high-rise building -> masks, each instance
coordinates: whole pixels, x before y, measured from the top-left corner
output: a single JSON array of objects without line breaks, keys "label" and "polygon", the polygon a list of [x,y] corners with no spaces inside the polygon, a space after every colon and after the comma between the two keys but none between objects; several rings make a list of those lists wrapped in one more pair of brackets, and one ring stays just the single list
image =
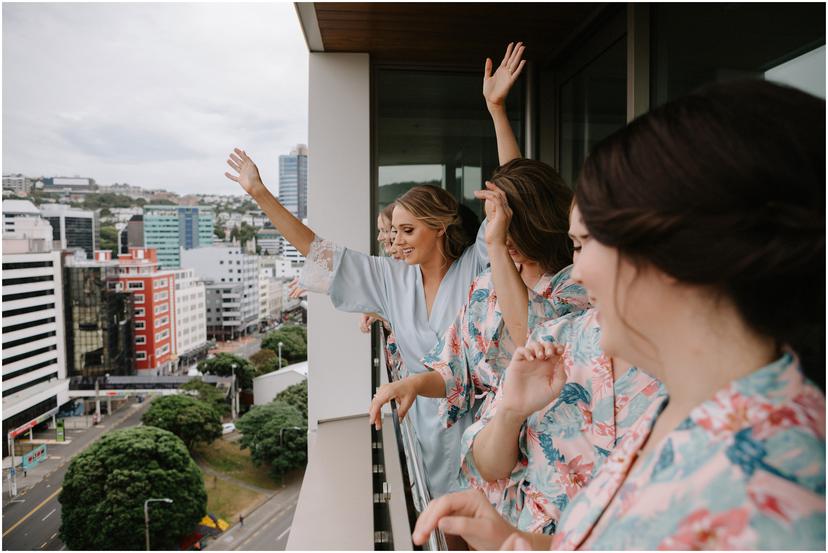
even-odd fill
[{"label": "high-rise building", "polygon": [[206,291],[204,282],[200,279],[192,268],[171,270],[175,276],[175,318],[177,365],[177,370],[183,370],[193,365],[207,356],[208,352],[206,310]]},{"label": "high-rise building", "polygon": [[41,209],[41,215],[51,224],[53,231],[53,238],[56,249],[79,248],[83,249],[87,259],[92,259],[99,242],[98,238],[99,234],[98,218],[95,212],[74,208],[61,204],[42,204]]},{"label": "high-rise building", "polygon": [[262,228],[256,232],[256,243],[260,248],[262,254],[281,255],[282,251],[282,235],[274,228]]},{"label": "high-rise building", "polygon": [[180,268],[180,252],[182,248],[186,250],[212,245],[213,241],[214,211],[212,207],[202,207],[159,205],[149,205],[144,207],[143,223],[144,227],[144,246],[156,249],[160,267],[166,269]]},{"label": "high-rise building", "polygon": [[153,248],[130,248],[128,253],[118,256],[119,276],[115,289],[132,293],[135,349],[134,366],[138,374],[153,375],[165,375],[173,373],[176,350],[175,305],[175,272],[159,270],[157,255]]},{"label": "high-rise building", "polygon": [[279,200],[285,207],[300,219],[305,219],[307,215],[308,149],[306,145],[300,144],[287,155],[279,155]]},{"label": "high-rise building", "polygon": [[[258,257],[244,253],[238,243],[221,244],[189,250],[181,250],[181,261],[183,266],[194,270],[207,284],[207,332],[209,338],[222,339],[233,338],[250,332],[256,329],[259,315],[259,306]],[[221,317],[217,318],[217,312]]]},{"label": "high-rise building", "polygon": [[74,256],[66,254],[64,265],[64,315],[66,323],[67,375],[71,377],[95,378],[107,375],[134,375],[133,299],[131,294],[119,289],[119,264],[108,256],[112,252],[96,252],[99,257],[94,260],[86,260],[75,252]]},{"label": "high-rise building", "polygon": [[[68,401],[68,390],[63,303],[64,291],[61,252],[47,247],[51,242],[51,228],[40,239],[9,232],[3,234],[2,275],[2,420],[3,456],[7,455],[7,436],[16,430],[39,423],[54,415],[60,406]],[[19,218],[18,223],[27,221],[42,229],[46,223],[38,218]]]}]

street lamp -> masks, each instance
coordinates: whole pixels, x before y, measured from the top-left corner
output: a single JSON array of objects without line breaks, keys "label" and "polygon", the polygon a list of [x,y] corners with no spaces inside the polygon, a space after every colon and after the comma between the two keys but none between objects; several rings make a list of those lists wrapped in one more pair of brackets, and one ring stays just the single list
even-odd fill
[{"label": "street lamp", "polygon": [[233,388],[231,400],[232,408],[232,417],[235,421],[238,415],[238,393],[239,395],[238,386],[238,381],[236,375],[236,369],[239,366],[234,362],[231,367],[233,378]]},{"label": "street lamp", "polygon": [[282,352],[283,342],[279,341],[278,344],[279,370],[281,370],[282,366]]},{"label": "street lamp", "polygon": [[145,528],[146,550],[150,551],[149,524],[148,504],[151,502],[164,502],[169,504],[174,502],[169,498],[151,498],[144,501],[144,505],[145,523]]}]

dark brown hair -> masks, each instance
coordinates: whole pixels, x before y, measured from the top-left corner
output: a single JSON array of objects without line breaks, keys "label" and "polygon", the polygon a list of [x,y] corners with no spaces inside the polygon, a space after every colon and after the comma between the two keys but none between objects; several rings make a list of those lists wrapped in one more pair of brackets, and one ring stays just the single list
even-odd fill
[{"label": "dark brown hair", "polygon": [[572,199],[572,192],[558,173],[546,163],[528,159],[515,159],[496,169],[490,180],[505,192],[510,207],[513,213],[509,228],[509,235],[516,248],[525,256],[537,262],[546,273],[555,273],[572,263],[572,243],[568,237],[569,211]]},{"label": "dark brown hair", "polygon": [[464,225],[464,221],[460,214],[458,201],[449,193],[441,188],[431,185],[420,185],[410,189],[396,200],[395,204],[403,208],[427,227],[434,230],[444,230],[444,252],[450,262],[459,258],[467,247],[473,243],[475,235],[469,235]]},{"label": "dark brown hair", "polygon": [[685,283],[708,286],[732,300],[748,325],[759,332],[793,348],[799,354],[806,374],[824,389],[825,367],[825,102],[801,91],[763,81],[745,81],[713,85],[656,109],[632,122],[597,145],[584,165],[576,190],[576,200],[590,235],[635,262],[647,263]]}]

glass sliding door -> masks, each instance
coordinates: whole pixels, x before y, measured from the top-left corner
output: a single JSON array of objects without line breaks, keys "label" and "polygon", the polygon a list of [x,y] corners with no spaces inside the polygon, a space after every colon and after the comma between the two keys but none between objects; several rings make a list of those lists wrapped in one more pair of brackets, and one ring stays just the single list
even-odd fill
[{"label": "glass sliding door", "polygon": [[[441,71],[376,66],[374,70],[374,145],[375,213],[415,185],[430,184],[443,187],[480,216],[482,208],[473,195],[498,165],[496,141],[492,124],[482,96],[482,71]],[[520,80],[510,95],[508,106],[512,126],[523,149],[523,84]]]}]

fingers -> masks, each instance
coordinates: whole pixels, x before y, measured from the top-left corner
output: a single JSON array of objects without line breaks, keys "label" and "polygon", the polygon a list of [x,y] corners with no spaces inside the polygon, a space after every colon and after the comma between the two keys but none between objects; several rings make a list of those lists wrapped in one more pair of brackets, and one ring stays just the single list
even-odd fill
[{"label": "fingers", "polygon": [[484,65],[484,79],[488,79],[491,78],[492,74],[492,69],[493,63],[491,59],[492,58],[486,58]]},{"label": "fingers", "polygon": [[398,405],[397,411],[400,421],[404,419],[413,403],[415,398],[410,396],[397,397]]},{"label": "fingers", "polygon": [[522,55],[525,49],[525,48],[521,42],[519,42],[514,50],[513,54],[507,63],[507,67],[510,73],[514,76],[515,71],[516,72],[521,61]]},{"label": "fingers", "polygon": [[493,543],[480,544],[483,542],[494,542],[492,528],[492,521],[487,519],[483,519],[464,516],[447,516],[438,521],[438,526],[444,533],[463,537],[466,541],[478,545],[484,545],[483,549],[490,549],[501,544]]},{"label": "fingers", "polygon": [[468,490],[461,492],[448,494],[430,502],[418,519],[412,537],[415,544],[420,545],[426,542],[432,531],[437,528],[438,523],[443,517],[456,515],[461,516],[469,516],[474,515],[481,501],[486,501],[480,492],[473,490]]},{"label": "fingers", "polygon": [[518,347],[515,351],[512,358],[513,361],[525,361],[529,360],[528,357],[528,351],[523,347]]},{"label": "fingers", "polygon": [[513,49],[514,43],[510,42],[507,46],[507,48],[503,59],[501,62],[500,67],[508,66],[507,65],[509,60],[511,56]]},{"label": "fingers", "polygon": [[236,164],[235,167],[236,168],[240,167],[243,163],[243,162],[242,158],[234,153],[231,153],[229,157],[230,157],[230,160]]},{"label": "fingers", "polygon": [[239,178],[233,175],[228,172],[225,172],[224,175],[229,179],[234,181],[238,183],[239,182]]},{"label": "fingers", "polygon": [[232,168],[237,172],[240,172],[240,168],[239,164],[234,161],[231,156],[231,158],[226,161],[228,165]]},{"label": "fingers", "polygon": [[515,80],[516,80],[521,73],[526,63],[526,60],[522,60],[515,71],[511,74],[513,82]]}]

